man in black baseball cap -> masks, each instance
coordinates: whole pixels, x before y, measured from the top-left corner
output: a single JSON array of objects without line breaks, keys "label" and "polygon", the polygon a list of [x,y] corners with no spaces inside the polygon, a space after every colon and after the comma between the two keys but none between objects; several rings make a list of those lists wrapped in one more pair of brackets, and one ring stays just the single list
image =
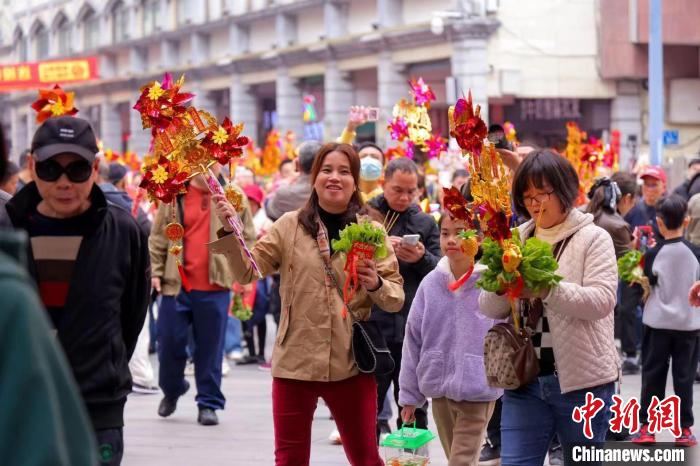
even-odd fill
[{"label": "man in black baseball cap", "polygon": [[103,192],[95,183],[99,167],[98,150],[93,130],[86,120],[71,116],[49,118],[37,129],[32,142],[29,166],[34,182],[28,184],[9,201],[0,215],[8,217],[14,228],[26,230],[30,238],[29,267],[58,338],[66,354],[95,430],[102,464],[119,465],[123,452],[123,411],[127,396],[131,389],[131,378],[128,365],[145,318],[148,301],[150,273],[147,234],[138,227],[130,212],[107,201]]}]

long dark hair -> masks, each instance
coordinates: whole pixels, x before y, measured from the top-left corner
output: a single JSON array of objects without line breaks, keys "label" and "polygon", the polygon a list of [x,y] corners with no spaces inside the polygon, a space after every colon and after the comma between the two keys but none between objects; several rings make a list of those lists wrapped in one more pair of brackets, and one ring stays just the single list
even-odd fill
[{"label": "long dark hair", "polygon": [[606,177],[596,179],[596,183],[592,186],[587,195],[590,200],[585,212],[592,213],[596,222],[604,212],[611,214],[615,214],[617,210],[617,204],[622,196],[617,183]]},{"label": "long dark hair", "polygon": [[305,230],[315,238],[318,233],[318,229],[317,218],[319,210],[319,199],[314,186],[313,186],[322,167],[326,156],[333,152],[339,152],[345,155],[349,161],[351,173],[354,179],[355,189],[351,197],[346,210],[343,216],[343,224],[346,225],[356,221],[356,216],[363,204],[359,189],[360,167],[360,159],[353,147],[347,144],[329,143],[321,147],[314,161],[311,171],[311,180],[312,190],[311,195],[307,203],[302,209],[299,214],[299,223],[303,226]]}]

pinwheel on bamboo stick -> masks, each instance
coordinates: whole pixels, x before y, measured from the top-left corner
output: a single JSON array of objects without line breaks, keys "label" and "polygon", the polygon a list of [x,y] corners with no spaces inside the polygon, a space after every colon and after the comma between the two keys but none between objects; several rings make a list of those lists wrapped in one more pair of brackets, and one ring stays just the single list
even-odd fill
[{"label": "pinwheel on bamboo stick", "polygon": [[[208,112],[186,105],[194,98],[193,94],[180,92],[184,82],[184,75],[174,83],[170,75],[166,74],[161,85],[157,80],[141,87],[141,94],[134,108],[140,113],[144,129],[151,129],[153,152],[156,158],[143,166],[144,175],[141,185],[148,193],[152,200],[174,204],[176,196],[186,192],[188,179],[200,175],[212,193],[225,195],[225,190],[209,168],[216,163],[226,164],[243,155],[243,149],[249,142],[246,137],[240,135],[243,125],[234,125],[227,117],[220,126],[216,119]],[[240,217],[227,218],[237,239],[256,274],[262,276],[243,237]],[[174,235],[170,253],[178,257],[182,249]],[[174,219],[168,227],[171,232],[185,231]],[[186,278],[180,264],[183,287],[187,288]]]},{"label": "pinwheel on bamboo stick", "polygon": [[74,107],[74,100],[75,96],[74,92],[66,92],[57,84],[51,89],[40,89],[38,92],[38,99],[30,106],[37,112],[36,119],[36,123],[42,123],[49,118],[67,115],[73,116],[78,113],[78,109]]},{"label": "pinwheel on bamboo stick", "polygon": [[[412,102],[402,99],[394,105],[392,112],[392,118],[387,126],[391,139],[404,145],[403,150],[394,154],[413,158],[415,147],[434,155],[436,151],[442,147],[438,145],[439,140],[432,133],[432,124],[428,112],[431,101],[435,100],[435,94],[422,78],[409,81],[409,87],[412,98]],[[432,146],[427,144],[432,138]]]},{"label": "pinwheel on bamboo stick", "polygon": [[514,325],[519,329],[519,319],[515,305],[524,288],[537,291],[554,286],[562,278],[554,273],[558,267],[549,244],[535,238],[522,242],[519,237],[518,230],[509,228],[512,215],[508,172],[493,144],[486,139],[488,130],[485,122],[481,119],[479,106],[474,107],[470,91],[466,99],[459,99],[454,107],[449,108],[450,134],[455,138],[467,160],[468,168],[471,175],[471,192],[473,199],[473,211],[485,236],[482,247],[481,263],[487,267],[475,285],[487,291],[505,293],[510,302]]}]

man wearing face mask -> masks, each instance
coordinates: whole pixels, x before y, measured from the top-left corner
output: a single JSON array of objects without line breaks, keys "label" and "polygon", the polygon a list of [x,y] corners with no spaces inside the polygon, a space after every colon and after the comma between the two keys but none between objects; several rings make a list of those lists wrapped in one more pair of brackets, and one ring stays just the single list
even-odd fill
[{"label": "man wearing face mask", "polygon": [[[404,281],[405,302],[400,313],[389,314],[377,306],[372,307],[372,320],[378,321],[396,365],[393,373],[377,377],[378,389],[378,405],[380,409],[383,405],[387,390],[393,381],[394,396],[398,405],[399,381],[398,381],[406,322],[411,305],[419,284],[426,275],[435,268],[440,258],[439,230],[435,221],[430,215],[423,213],[414,201],[418,190],[418,170],[414,162],[407,158],[398,158],[389,162],[385,170],[384,193],[369,201],[370,214],[377,220],[386,224],[394,217],[398,216],[391,229],[387,232],[399,262],[399,271]],[[425,409],[418,408],[415,414],[417,427],[427,428],[427,414]],[[418,241],[414,242],[408,238],[404,239],[404,235],[418,235]],[[397,426],[401,426],[400,416],[397,420]]]},{"label": "man wearing face mask", "polygon": [[359,185],[363,200],[365,203],[377,196],[383,193],[381,182],[383,168],[380,161],[372,157],[365,157],[361,159],[360,181]]},{"label": "man wearing face mask", "polygon": [[37,130],[33,139],[29,167],[34,182],[27,184],[8,204],[0,216],[7,216],[15,229],[25,230],[29,235],[28,266],[57,336],[65,352],[95,430],[101,464],[120,465],[123,450],[123,416],[124,406],[132,385],[128,364],[144,322],[148,301],[150,271],[147,238],[128,211],[107,202],[103,191],[95,184],[99,162],[95,157],[98,150],[93,130],[86,120],[69,115],[47,119]]}]

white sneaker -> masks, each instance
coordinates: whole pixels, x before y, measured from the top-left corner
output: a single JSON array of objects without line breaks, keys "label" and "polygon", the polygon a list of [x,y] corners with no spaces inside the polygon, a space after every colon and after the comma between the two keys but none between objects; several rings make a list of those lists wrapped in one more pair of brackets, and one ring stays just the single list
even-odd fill
[{"label": "white sneaker", "polygon": [[184,373],[185,376],[194,376],[195,372],[194,367],[194,363],[190,361],[188,361],[185,368]]},{"label": "white sneaker", "polygon": [[233,350],[226,355],[228,359],[235,361],[239,361],[243,359],[243,354],[241,350]]},{"label": "white sneaker", "polygon": [[223,359],[222,362],[222,377],[226,377],[230,372],[230,367],[225,359]]},{"label": "white sneaker", "polygon": [[338,445],[342,444],[341,438],[338,430],[337,428],[333,430],[329,436],[329,441],[333,444]]}]

